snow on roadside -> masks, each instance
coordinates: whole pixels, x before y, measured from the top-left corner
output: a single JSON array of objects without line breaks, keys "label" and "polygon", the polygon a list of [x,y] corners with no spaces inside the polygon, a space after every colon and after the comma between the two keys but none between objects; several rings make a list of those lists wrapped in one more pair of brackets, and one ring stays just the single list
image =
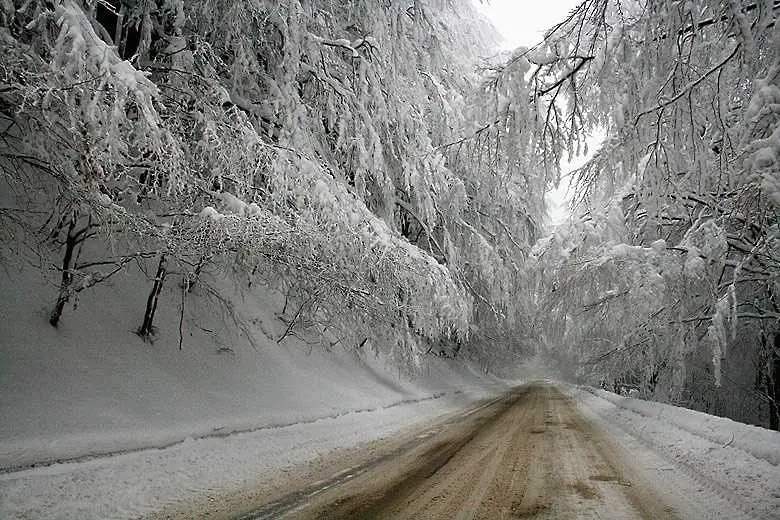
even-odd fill
[{"label": "snow on roadside", "polygon": [[157,319],[159,330],[154,343],[144,343],[135,334],[151,282],[131,269],[81,295],[76,309],[68,308],[58,329],[47,324],[47,313],[56,292],[28,268],[22,266],[0,272],[0,379],[0,518],[75,519],[134,518],[175,503],[248,486],[262,486],[273,474],[327,452],[391,434],[402,427],[451,411],[482,397],[500,392],[508,385],[451,359],[425,357],[421,372],[411,377],[372,353],[339,347],[326,349],[292,336],[277,344],[287,325],[277,316],[285,301],[272,293],[232,294],[254,339],[254,346],[227,324],[220,307],[195,296],[187,304],[183,350],[178,350],[178,288],[174,285],[161,296]]},{"label": "snow on roadside", "polygon": [[[646,463],[647,471],[656,470],[655,479],[665,492],[678,495],[678,500],[685,508],[686,493],[707,493],[711,503],[720,502],[717,507],[721,510],[733,506],[739,513],[739,518],[780,518],[780,433],[674,406],[621,396],[608,392],[587,387],[569,387],[569,392],[589,419],[595,419],[610,431],[628,434],[620,439],[623,446],[633,450],[632,455],[641,458],[651,451],[673,463],[673,467],[661,467],[654,463]],[[628,437],[638,440],[639,445],[630,441]],[[723,518],[738,518],[733,514]]]},{"label": "snow on roadside", "polygon": [[309,461],[320,455],[390,435],[403,427],[462,407],[476,398],[475,394],[459,394],[455,397],[432,399],[365,412],[352,413],[307,423],[231,435],[186,441],[166,449],[147,450],[75,463],[59,464],[0,475],[0,517],[7,519],[71,519],[75,520],[135,518],[158,511],[168,506],[244,488],[266,486],[281,471]]},{"label": "snow on roadside", "polygon": [[740,423],[733,420],[675,406],[621,396],[601,389],[585,388],[591,393],[616,405],[621,408],[632,411],[645,417],[654,423],[671,423],[676,427],[720,445],[737,447],[759,459],[765,460],[775,466],[780,465],[780,433],[760,427]]},{"label": "snow on roadside", "polygon": [[371,410],[457,391],[463,386],[480,384],[480,378],[448,359],[426,359],[424,373],[413,377],[398,372],[382,359],[369,352],[358,356],[354,349],[337,347],[327,350],[291,336],[281,344],[275,342],[286,326],[275,314],[285,305],[275,294],[234,295],[255,339],[254,347],[228,326],[219,307],[194,296],[187,304],[183,350],[178,350],[178,286],[161,295],[157,320],[159,331],[153,344],[143,342],[133,332],[140,322],[150,282],[136,272],[120,273],[111,281],[81,294],[77,309],[68,308],[58,329],[47,324],[47,311],[57,293],[29,268],[0,272],[0,370],[0,471],[27,467],[31,465],[175,444],[185,439],[305,422],[360,410]]}]

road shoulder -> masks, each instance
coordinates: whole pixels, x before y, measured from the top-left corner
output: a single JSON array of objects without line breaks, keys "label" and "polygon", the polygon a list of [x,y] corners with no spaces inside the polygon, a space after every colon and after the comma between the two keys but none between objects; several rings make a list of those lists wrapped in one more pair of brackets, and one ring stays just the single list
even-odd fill
[{"label": "road shoulder", "polygon": [[[629,406],[621,407],[612,400],[606,400],[585,389],[573,386],[562,386],[587,419],[613,439],[620,452],[617,456],[630,463],[637,479],[649,484],[654,494],[664,497],[665,502],[682,518],[739,519],[771,519],[780,517],[780,468],[728,443],[717,443],[677,426],[671,418],[667,419],[657,414],[652,417],[638,413]],[[648,402],[648,407],[659,408],[667,405]],[[746,431],[753,427],[744,426]]]}]

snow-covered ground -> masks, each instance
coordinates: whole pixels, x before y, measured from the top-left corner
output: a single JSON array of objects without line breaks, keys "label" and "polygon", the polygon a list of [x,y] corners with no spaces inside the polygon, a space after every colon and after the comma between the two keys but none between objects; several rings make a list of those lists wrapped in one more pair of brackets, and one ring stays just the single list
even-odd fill
[{"label": "snow-covered ground", "polygon": [[[477,395],[456,394],[452,396],[422,400],[279,427],[262,428],[255,431],[195,439],[191,438],[165,449],[147,449],[120,455],[0,474],[0,518],[136,518],[178,503],[192,502],[255,486],[266,486],[285,471],[332,451],[392,434],[405,426],[464,406]],[[705,518],[714,510],[744,511],[744,518],[777,518],[780,513],[780,469],[776,463],[780,450],[780,434],[671,406],[632,399],[589,388],[569,387],[569,391],[588,418],[605,426],[637,462],[643,473],[639,479],[653,479],[672,506],[694,518]],[[500,390],[497,381],[491,389]]]},{"label": "snow-covered ground", "polygon": [[47,324],[47,312],[56,293],[54,286],[41,283],[27,267],[0,272],[0,378],[0,518],[133,518],[177,502],[249,486],[261,486],[277,472],[328,452],[391,434],[404,426],[448,412],[505,389],[509,384],[456,361],[435,357],[425,358],[415,374],[401,371],[376,354],[338,346],[326,349],[291,336],[276,344],[287,325],[276,316],[284,304],[276,294],[233,296],[255,340],[253,345],[227,326],[218,305],[196,298],[188,300],[183,349],[178,351],[178,287],[163,295],[158,312],[159,332],[153,344],[142,342],[133,332],[140,322],[150,281],[132,271],[81,295],[76,309],[68,308],[58,329]]},{"label": "snow-covered ground", "polygon": [[352,413],[283,427],[263,429],[221,437],[190,439],[164,449],[148,449],[116,456],[30,469],[0,475],[0,518],[75,519],[136,518],[177,503],[201,500],[207,496],[218,496],[235,490],[267,486],[282,472],[339,448],[348,448],[363,442],[391,435],[402,427],[463,406],[467,400],[442,398],[369,411]]},{"label": "snow-covered ground", "polygon": [[133,333],[140,323],[150,282],[133,272],[83,293],[75,310],[68,308],[57,330],[46,323],[47,312],[56,294],[56,288],[39,282],[27,269],[0,274],[0,390],[0,468],[22,468],[33,464],[177,443],[183,439],[306,422],[360,410],[373,410],[440,396],[450,396],[471,384],[481,385],[484,379],[450,360],[426,358],[416,377],[398,370],[371,351],[359,352],[352,346],[325,349],[289,335],[280,345],[275,342],[287,326],[274,314],[284,307],[276,295],[247,296],[233,295],[255,341],[253,345],[229,326],[217,305],[195,297],[188,299],[182,351],[178,350],[178,288],[173,280],[171,290],[161,296],[156,322],[160,329],[154,343],[146,343]]},{"label": "snow-covered ground", "polygon": [[[724,518],[780,518],[780,433],[683,408],[621,396],[603,390],[586,387],[568,387],[569,392],[589,419],[602,425],[630,455],[641,474],[640,479],[653,482],[669,505],[684,513],[684,518]],[[723,515],[723,511],[737,511],[732,514]]]},{"label": "snow-covered ground", "polygon": [[[254,346],[225,326],[223,317],[206,303],[193,298],[186,313],[184,350],[178,351],[177,290],[165,294],[160,304],[159,333],[154,344],[145,343],[132,333],[139,322],[149,281],[131,273],[83,295],[76,310],[68,309],[58,330],[49,326],[45,318],[55,288],[38,282],[25,268],[0,274],[0,316],[0,481],[0,519],[78,519],[137,518],[162,509],[269,484],[282,473],[339,449],[391,435],[406,426],[466,407],[481,398],[499,393],[513,383],[488,376],[466,364],[442,358],[426,358],[415,377],[401,372],[370,352],[356,353],[353,347],[324,349],[292,337],[279,344],[275,342],[286,326],[276,315],[282,303],[272,295],[237,297],[255,340]],[[664,457],[687,472],[680,477],[696,482],[711,495],[751,505],[764,518],[780,517],[780,434],[675,407],[617,396],[603,391],[570,387],[569,391],[589,417],[618,432],[637,457]],[[662,479],[671,474],[654,461],[652,478]]]}]

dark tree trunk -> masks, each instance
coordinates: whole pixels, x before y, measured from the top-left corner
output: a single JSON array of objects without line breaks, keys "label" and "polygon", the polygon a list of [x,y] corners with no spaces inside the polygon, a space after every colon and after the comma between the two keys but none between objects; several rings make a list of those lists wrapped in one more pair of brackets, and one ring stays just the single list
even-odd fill
[{"label": "dark tree trunk", "polygon": [[770,400],[769,402],[770,428],[775,431],[780,431],[780,412],[778,405],[780,402],[780,333],[774,335],[774,348],[770,351],[767,384],[767,393]]},{"label": "dark tree trunk", "polygon": [[70,297],[70,287],[73,279],[73,275],[71,270],[72,266],[73,254],[83,235],[83,232],[76,232],[77,216],[74,214],[69,225],[66,237],[64,257],[63,258],[61,279],[57,301],[50,315],[49,322],[52,326],[57,327],[65,305]]},{"label": "dark tree trunk", "polygon": [[153,322],[159,298],[167,272],[166,267],[167,260],[165,254],[161,254],[157,270],[154,281],[153,287],[148,297],[142,325],[136,333],[143,338],[147,338],[153,334]]}]

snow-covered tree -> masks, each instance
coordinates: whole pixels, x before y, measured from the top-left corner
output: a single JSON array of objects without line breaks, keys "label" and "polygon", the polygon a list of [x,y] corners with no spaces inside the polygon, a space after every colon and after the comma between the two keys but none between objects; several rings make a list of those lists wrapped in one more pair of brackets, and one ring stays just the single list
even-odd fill
[{"label": "snow-covered tree", "polygon": [[[2,5],[2,75],[0,107],[4,120],[2,149],[4,178],[17,206],[28,208],[27,235],[54,234],[63,241],[55,323],[75,287],[86,287],[136,260],[148,271],[151,295],[138,333],[152,335],[157,299],[169,276],[180,277],[182,294],[203,275],[229,276],[248,289],[263,284],[284,287],[296,300],[296,308],[323,328],[335,326],[355,345],[372,336],[377,346],[410,360],[444,342],[456,351],[468,338],[489,330],[512,330],[503,323],[518,315],[515,291],[543,209],[543,186],[529,170],[523,141],[494,133],[485,141],[484,93],[503,96],[496,88],[474,92],[480,78],[475,67],[494,35],[467,0],[397,2],[288,0],[247,2],[224,0],[121,2],[117,0],[66,0]],[[97,238],[111,239],[111,256],[79,263],[73,260],[77,248],[106,254]]]},{"label": "snow-covered tree", "polygon": [[[658,395],[718,412],[755,420],[755,410],[738,410],[729,402],[736,393],[755,407],[770,403],[770,423],[777,428],[777,348],[773,339],[778,329],[777,286],[778,261],[777,187],[780,165],[777,161],[780,131],[777,104],[780,94],[780,36],[776,22],[780,8],[775,1],[721,1],[586,0],[548,32],[542,44],[519,52],[496,76],[499,82],[521,70],[530,83],[517,82],[518,98],[531,101],[542,158],[554,167],[562,154],[577,152],[596,128],[607,134],[598,152],[575,176],[576,219],[567,233],[568,244],[547,287],[552,305],[568,307],[556,323],[582,342],[583,360],[614,373],[632,373]],[[669,386],[661,392],[657,367],[668,372]],[[753,379],[767,381],[754,387]]]}]

